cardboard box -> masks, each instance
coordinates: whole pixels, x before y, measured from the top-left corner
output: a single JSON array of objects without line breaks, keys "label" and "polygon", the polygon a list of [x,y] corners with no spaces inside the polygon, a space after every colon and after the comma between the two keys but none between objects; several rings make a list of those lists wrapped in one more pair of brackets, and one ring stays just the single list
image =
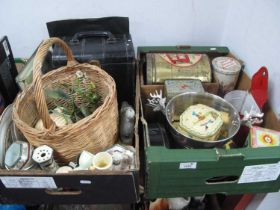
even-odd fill
[{"label": "cardboard box", "polygon": [[[134,132],[134,145],[136,152],[136,164],[134,170],[120,171],[79,171],[67,174],[58,174],[48,173],[40,170],[16,171],[0,170],[0,203],[6,203],[38,204],[48,203],[55,204],[92,204],[135,203],[140,200],[139,191],[139,171],[140,167],[139,156],[139,140],[138,131],[139,109],[139,98],[140,94],[139,77],[137,73],[136,84],[136,89],[135,106],[136,116]],[[47,189],[54,184],[57,186],[57,189]]]},{"label": "cardboard box", "polygon": [[[175,197],[198,196],[205,194],[214,194],[219,193],[232,194],[255,193],[263,193],[279,191],[280,185],[279,171],[280,151],[280,147],[252,148],[247,147],[226,149],[221,148],[203,149],[188,149],[172,148],[163,142],[163,145],[151,145],[149,131],[149,125],[155,122],[159,123],[162,119],[158,113],[154,113],[146,104],[149,93],[158,90],[163,90],[161,85],[145,85],[143,78],[140,78],[141,90],[141,122],[142,134],[144,139],[146,160],[145,163],[146,172],[145,181],[145,195],[147,199]],[[271,129],[280,130],[280,123],[269,106],[265,108],[264,126]],[[145,61],[143,59],[146,52],[154,48],[139,47],[138,52],[140,75],[145,74]],[[240,77],[237,89],[246,90],[250,87],[250,80],[244,72]],[[205,91],[215,93],[212,88],[205,87]],[[174,50],[177,48],[167,48],[162,47],[163,51],[170,50]],[[161,51],[160,46],[155,50]],[[208,87],[212,87],[210,83]]]}]

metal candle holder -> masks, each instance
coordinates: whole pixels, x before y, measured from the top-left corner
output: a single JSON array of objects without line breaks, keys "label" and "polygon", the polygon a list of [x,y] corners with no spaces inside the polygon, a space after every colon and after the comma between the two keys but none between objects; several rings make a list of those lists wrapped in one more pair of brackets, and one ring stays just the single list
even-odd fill
[{"label": "metal candle holder", "polygon": [[53,157],[53,149],[50,147],[46,145],[44,145],[36,148],[33,153],[32,159],[37,163],[38,163],[43,170],[54,172],[59,168],[58,164],[56,163]]}]

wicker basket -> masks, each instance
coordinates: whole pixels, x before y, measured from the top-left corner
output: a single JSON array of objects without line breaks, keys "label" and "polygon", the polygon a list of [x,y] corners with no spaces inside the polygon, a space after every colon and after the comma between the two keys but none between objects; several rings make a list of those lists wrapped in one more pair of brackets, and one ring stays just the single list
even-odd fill
[{"label": "wicker basket", "polygon": [[[118,130],[118,114],[115,81],[103,70],[96,66],[88,64],[80,64],[75,61],[69,47],[61,40],[57,38],[50,38],[42,43],[39,48],[35,57],[33,67],[33,82],[31,86],[23,91],[16,99],[13,110],[13,119],[16,125],[33,146],[47,145],[51,147],[55,150],[55,157],[58,162],[65,163],[75,160],[82,150],[86,150],[95,153],[114,144],[117,138]],[[90,115],[73,124],[70,124],[58,129],[55,124],[51,119],[47,108],[53,108],[55,107],[51,100],[46,98],[44,94],[44,89],[56,87],[61,84],[72,84],[78,70],[85,72],[90,80],[96,84],[97,91],[101,98],[102,104]],[[41,71],[42,62],[48,50],[53,44],[57,44],[62,47],[66,54],[68,60],[67,65],[50,72],[42,76]],[[34,126],[39,119],[42,119],[45,129],[43,131],[35,129]]]}]

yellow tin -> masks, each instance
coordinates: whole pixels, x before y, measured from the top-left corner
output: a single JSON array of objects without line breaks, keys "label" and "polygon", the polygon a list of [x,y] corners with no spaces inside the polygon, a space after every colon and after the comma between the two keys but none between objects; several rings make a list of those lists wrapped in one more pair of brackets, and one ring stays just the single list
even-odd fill
[{"label": "yellow tin", "polygon": [[146,57],[147,61],[147,71],[146,78],[147,84],[162,84],[167,79],[197,79],[203,82],[211,82],[211,68],[208,56],[205,54],[198,54],[176,53],[147,53]]}]

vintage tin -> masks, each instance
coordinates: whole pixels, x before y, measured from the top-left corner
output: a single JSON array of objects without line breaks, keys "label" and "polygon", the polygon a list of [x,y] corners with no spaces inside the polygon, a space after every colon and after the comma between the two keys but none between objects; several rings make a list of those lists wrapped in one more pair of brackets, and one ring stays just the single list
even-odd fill
[{"label": "vintage tin", "polygon": [[205,54],[199,54],[177,53],[147,53],[146,57],[147,61],[147,71],[146,78],[147,84],[158,84],[163,83],[167,79],[197,79],[203,82],[211,82],[211,68],[208,56]]},{"label": "vintage tin", "polygon": [[222,56],[223,57],[218,57],[214,59],[213,59],[212,63],[214,71],[214,76],[215,80],[219,82],[220,88],[220,94],[222,94],[222,95],[231,91],[234,90],[239,74],[241,70],[241,66],[240,62],[235,59],[230,57]]},{"label": "vintage tin", "polygon": [[267,147],[280,146],[280,132],[260,127],[254,126],[251,128],[250,135],[250,146],[254,148],[263,147]]},{"label": "vintage tin", "polygon": [[165,80],[164,84],[164,88],[165,96],[167,99],[168,102],[172,97],[181,93],[188,92],[197,92],[201,93],[204,92],[204,89],[200,80],[196,80],[188,79],[186,80]]},{"label": "vintage tin", "polygon": [[208,141],[214,141],[218,139],[223,123],[222,116],[221,118],[221,113],[213,108],[202,104],[194,104],[196,105],[189,106],[180,116],[180,123],[179,125],[180,131],[189,136],[196,139]]}]

